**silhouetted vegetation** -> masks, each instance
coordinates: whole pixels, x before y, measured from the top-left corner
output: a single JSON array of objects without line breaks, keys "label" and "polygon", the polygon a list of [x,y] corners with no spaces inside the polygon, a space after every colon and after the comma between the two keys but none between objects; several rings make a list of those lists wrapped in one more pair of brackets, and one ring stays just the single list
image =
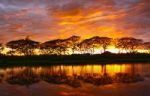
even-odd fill
[{"label": "silhouetted vegetation", "polygon": [[[14,51],[12,52],[17,53],[21,55],[22,54],[26,56],[27,55],[34,55],[34,49],[39,47],[39,42],[38,42],[31,40],[27,37],[26,39],[17,40],[8,42],[6,45],[7,47],[13,49],[10,51]],[[13,55],[12,53],[11,55]]]},{"label": "silhouetted vegetation", "polygon": [[[9,42],[4,45],[0,44],[0,52],[1,56],[0,60],[0,64],[26,64],[31,63],[31,65],[34,64],[42,64],[40,63],[49,64],[59,64],[64,63],[68,64],[73,63],[79,64],[84,63],[110,63],[137,62],[150,62],[150,56],[149,52],[150,48],[150,43],[148,42],[143,42],[143,40],[130,37],[125,37],[117,39],[111,39],[113,38],[95,36],[91,38],[82,40],[80,36],[71,36],[71,37],[64,39],[58,39],[47,41],[43,43],[37,42],[27,37],[25,39],[15,40]],[[113,47],[112,46],[118,49],[118,53],[112,53],[108,51],[109,47]],[[138,49],[139,50],[145,50],[145,53],[139,53]],[[4,51],[6,47],[10,49],[7,49],[7,53],[5,52],[4,54]]]},{"label": "silhouetted vegetation", "polygon": [[0,55],[2,55],[2,50],[3,52],[4,48],[1,42],[0,44]]},{"label": "silhouetted vegetation", "polygon": [[[81,37],[79,36],[71,36],[71,37],[64,39],[60,39],[50,40],[43,43],[42,43],[32,40],[28,37],[27,37],[24,39],[10,41],[6,43],[5,47],[9,48],[9,52],[7,49],[7,53],[3,54],[6,55],[23,55],[27,56],[32,55],[61,55],[80,54],[99,54],[104,53],[108,51],[109,47],[113,47],[112,46],[117,49],[120,50],[118,53],[137,53],[139,49],[140,50],[143,49],[143,50],[147,50],[147,54],[149,52],[150,48],[150,43],[148,42],[143,42],[143,40],[134,38],[132,37],[126,37],[115,39],[107,37],[102,37],[96,36],[86,39],[81,39]],[[4,48],[1,43],[0,46],[0,52],[2,55],[2,51],[4,50]]]},{"label": "silhouetted vegetation", "polygon": [[129,37],[123,37],[125,38],[118,39],[116,43],[116,48],[117,48],[127,51],[125,52],[130,52],[131,53],[136,52],[136,49],[141,45],[142,47],[143,41],[141,39],[137,39]]},{"label": "silhouetted vegetation", "polygon": [[149,54],[150,52],[150,42],[145,42],[144,44],[143,42],[144,49],[147,49]]},{"label": "silhouetted vegetation", "polygon": [[35,65],[45,65],[62,64],[94,64],[92,63],[96,64],[111,63],[139,63],[141,62],[146,63],[150,62],[150,54],[140,53],[130,53],[118,54],[106,53],[108,52],[101,54],[94,54],[96,55],[90,54],[84,54],[64,55],[58,56],[60,55],[43,55],[35,56],[37,55],[31,56],[1,56],[0,61],[0,65],[3,66],[11,66],[17,65],[19,66],[26,65],[30,66]]}]

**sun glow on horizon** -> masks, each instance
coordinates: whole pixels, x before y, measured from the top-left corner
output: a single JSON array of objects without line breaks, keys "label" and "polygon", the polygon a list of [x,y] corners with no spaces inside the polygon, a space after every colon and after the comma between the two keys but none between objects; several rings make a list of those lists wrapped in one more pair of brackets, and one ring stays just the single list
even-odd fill
[{"label": "sun glow on horizon", "polygon": [[[129,50],[125,51],[127,50],[121,50],[117,48],[113,47],[115,46],[110,46],[105,50],[108,52],[117,54],[120,53],[125,53],[129,52]],[[94,53],[91,53],[91,51],[85,52],[87,51],[83,52],[83,53],[77,50],[75,50],[74,54],[87,54],[85,53],[94,54],[101,54],[105,51],[101,48],[95,48],[94,51]],[[13,50],[10,48],[4,47],[4,51],[3,49],[2,54],[8,55],[9,52]],[[137,49],[136,52],[143,53],[149,53],[149,50],[143,49]],[[34,50],[35,55],[42,55],[42,53],[40,49],[37,48],[35,49]],[[74,53],[72,51],[71,48],[68,48],[68,54],[66,55],[70,55]],[[24,54],[20,54],[18,51],[17,53],[13,54],[17,56],[21,56]],[[92,50],[91,48],[90,50]]]}]

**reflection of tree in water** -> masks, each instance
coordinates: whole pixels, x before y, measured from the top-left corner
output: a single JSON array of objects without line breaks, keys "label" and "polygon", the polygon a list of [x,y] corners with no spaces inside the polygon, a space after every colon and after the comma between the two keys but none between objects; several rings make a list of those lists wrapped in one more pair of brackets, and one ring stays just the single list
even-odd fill
[{"label": "reflection of tree in water", "polygon": [[46,74],[41,74],[40,76],[42,79],[43,80],[50,83],[55,84],[67,84],[68,85],[76,88],[81,86],[81,85],[78,79],[75,78],[73,74],[73,76],[67,76],[65,72],[61,71],[57,71],[59,72],[57,73],[52,72],[55,74],[44,73]]},{"label": "reflection of tree in water", "polygon": [[115,78],[116,83],[117,82],[128,83],[132,83],[140,81],[143,81],[145,79],[141,76],[139,75],[141,74],[136,74],[135,65],[136,64],[132,64],[131,67],[131,73],[130,74],[128,73],[116,73]]},{"label": "reflection of tree in water", "polygon": [[[104,65],[100,65],[102,69],[96,70],[100,72],[95,73],[94,70],[94,66],[90,66],[91,70],[92,71],[87,71],[87,67],[85,66],[81,66],[79,71],[74,65],[72,66],[67,68],[66,66],[58,66],[44,67],[40,69],[40,71],[39,72],[38,68],[34,68],[34,71],[32,68],[28,67],[25,68],[25,69],[17,71],[17,73],[13,70],[12,70],[7,74],[11,75],[7,77],[6,81],[10,84],[28,85],[35,83],[36,83],[40,80],[46,81],[46,82],[54,84],[63,84],[68,85],[75,88],[81,87],[82,84],[80,83],[88,83],[99,86],[100,85],[105,85],[115,83],[132,83],[144,80],[141,75],[136,73],[135,70],[135,66],[133,65],[131,65],[131,72],[127,73],[120,72],[116,72],[114,75],[110,75],[110,74],[108,71],[109,67],[108,69],[105,64]],[[68,68],[70,68],[71,72],[72,73],[70,73]],[[78,70],[78,72],[76,71]]]},{"label": "reflection of tree in water", "polygon": [[22,71],[22,72],[17,74],[13,74],[9,77],[5,80],[10,84],[26,85],[30,85],[31,84],[36,83],[40,80],[38,76],[29,68],[26,68],[26,69]]},{"label": "reflection of tree in water", "polygon": [[78,76],[80,77],[78,78],[84,82],[89,83],[96,85],[102,85],[111,84],[112,82],[112,78],[108,75],[107,74],[103,75],[99,75],[95,74],[91,75],[92,74],[87,74],[83,77]]},{"label": "reflection of tree in water", "polygon": [[78,79],[82,80],[83,82],[90,83],[96,85],[102,85],[111,84],[112,83],[112,79],[110,75],[109,77],[109,74],[106,73],[106,66],[104,65],[102,65],[102,72],[99,72],[99,75],[98,73],[94,73],[93,70],[93,65],[92,68],[92,72],[91,73],[87,73],[81,76],[78,76]]},{"label": "reflection of tree in water", "polygon": [[135,75],[124,73],[117,73],[115,76],[114,80],[117,82],[126,83],[132,83],[140,81],[143,81],[145,79],[143,78],[138,74],[133,74]]},{"label": "reflection of tree in water", "polygon": [[4,76],[4,74],[0,74],[0,83],[1,83]]}]

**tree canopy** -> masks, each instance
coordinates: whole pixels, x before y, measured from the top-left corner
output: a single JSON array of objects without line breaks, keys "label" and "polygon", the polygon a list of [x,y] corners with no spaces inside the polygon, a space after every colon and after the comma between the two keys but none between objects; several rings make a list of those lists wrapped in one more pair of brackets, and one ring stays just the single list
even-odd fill
[{"label": "tree canopy", "polygon": [[2,54],[3,48],[4,50],[2,43],[0,43],[0,54]]},{"label": "tree canopy", "polygon": [[39,44],[40,43],[35,41],[28,39],[30,38],[25,38],[27,39],[23,39],[11,41],[6,44],[7,47],[12,49],[13,50],[18,52],[19,54],[30,55],[34,54],[34,49],[38,48]]},{"label": "tree canopy", "polygon": [[120,48],[130,52],[135,52],[137,48],[141,45],[142,45],[143,41],[144,40],[138,39],[137,39],[130,37],[124,37],[119,39],[118,38],[116,45],[117,48]]},{"label": "tree canopy", "polygon": [[[80,54],[84,54],[88,53],[93,54],[95,53],[95,50],[99,50],[99,52],[104,52],[108,51],[109,46],[113,46],[118,49],[121,50],[123,50],[119,52],[127,51],[125,52],[131,52],[129,53],[136,52],[139,48],[139,46],[144,46],[143,48],[147,50],[150,50],[150,42],[143,42],[143,40],[142,39],[138,39],[131,37],[124,37],[117,39],[113,39],[108,37],[104,37],[96,36],[86,39],[81,39],[81,37],[79,36],[71,36],[71,37],[64,39],[56,39],[47,41],[43,43],[42,43],[32,40],[28,37],[27,37],[24,39],[22,39],[10,41],[7,44],[6,42],[6,47],[10,48],[11,50],[7,53],[9,54],[13,54],[13,55],[17,54],[24,55],[34,55],[35,53],[35,49],[38,49],[40,52],[40,54],[47,55],[62,55],[73,54],[77,54],[74,52],[78,52]],[[2,47],[3,49],[1,42],[0,44],[0,54],[2,51]]]}]

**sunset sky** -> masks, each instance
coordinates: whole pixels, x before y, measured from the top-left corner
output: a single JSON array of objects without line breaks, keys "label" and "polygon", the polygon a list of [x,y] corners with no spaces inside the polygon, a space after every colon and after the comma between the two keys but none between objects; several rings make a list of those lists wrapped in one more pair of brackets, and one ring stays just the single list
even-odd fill
[{"label": "sunset sky", "polygon": [[22,38],[24,38],[29,35],[32,39],[43,42],[47,40],[55,39],[60,38],[66,38],[73,35],[78,35],[84,38],[88,38],[96,35],[101,36],[105,36],[115,38],[127,36],[130,36],[143,39],[143,40],[148,41],[150,40],[150,0],[0,0],[0,42],[5,42]]}]

